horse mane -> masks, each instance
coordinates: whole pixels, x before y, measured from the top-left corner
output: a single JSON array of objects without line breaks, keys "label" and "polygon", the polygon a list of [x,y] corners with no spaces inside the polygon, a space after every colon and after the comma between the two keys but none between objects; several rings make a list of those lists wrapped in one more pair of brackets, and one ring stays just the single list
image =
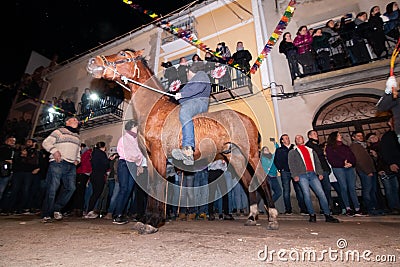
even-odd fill
[{"label": "horse mane", "polygon": [[[155,74],[154,70],[150,67],[147,59],[143,56],[139,56],[135,58],[136,60],[141,62],[145,68],[149,71],[152,77],[155,77],[154,81],[156,82],[159,89],[163,89],[163,91],[169,91],[162,86],[161,82],[155,75]],[[124,51],[128,51],[133,53],[137,52],[136,50],[127,48],[129,49],[124,49]]]}]

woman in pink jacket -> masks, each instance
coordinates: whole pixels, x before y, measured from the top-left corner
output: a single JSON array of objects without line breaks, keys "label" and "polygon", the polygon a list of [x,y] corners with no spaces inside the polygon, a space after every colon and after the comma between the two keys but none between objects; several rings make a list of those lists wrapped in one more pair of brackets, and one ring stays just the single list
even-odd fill
[{"label": "woman in pink jacket", "polygon": [[302,69],[303,75],[307,75],[312,74],[316,72],[316,63],[312,46],[313,39],[312,35],[307,28],[307,26],[302,26],[297,30],[297,35],[293,41],[293,44],[297,47],[298,59],[299,62],[302,67]]}]

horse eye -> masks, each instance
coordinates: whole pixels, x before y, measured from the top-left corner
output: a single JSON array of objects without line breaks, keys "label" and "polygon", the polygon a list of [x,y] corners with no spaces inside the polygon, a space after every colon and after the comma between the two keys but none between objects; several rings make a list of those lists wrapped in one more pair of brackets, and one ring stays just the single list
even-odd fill
[{"label": "horse eye", "polygon": [[119,55],[120,54],[122,56],[126,56],[125,52],[124,51],[120,51]]}]

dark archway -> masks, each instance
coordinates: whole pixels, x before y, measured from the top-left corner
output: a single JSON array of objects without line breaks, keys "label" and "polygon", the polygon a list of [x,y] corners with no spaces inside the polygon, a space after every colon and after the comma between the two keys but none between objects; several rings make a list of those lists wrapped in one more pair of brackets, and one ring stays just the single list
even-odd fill
[{"label": "dark archway", "polygon": [[317,131],[321,142],[326,141],[329,134],[334,131],[338,131],[343,135],[344,139],[347,143],[351,142],[350,134],[356,130],[363,131],[365,135],[370,132],[375,132],[380,136],[389,129],[386,123],[389,117],[388,113],[378,113],[376,109],[376,104],[379,100],[379,96],[372,94],[350,94],[333,99],[321,107],[315,116],[312,124],[314,129]]}]

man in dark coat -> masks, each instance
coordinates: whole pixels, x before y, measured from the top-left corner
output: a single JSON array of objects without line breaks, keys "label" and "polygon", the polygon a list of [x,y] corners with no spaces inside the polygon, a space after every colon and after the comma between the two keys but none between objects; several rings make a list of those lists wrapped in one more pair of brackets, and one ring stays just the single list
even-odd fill
[{"label": "man in dark coat", "polygon": [[329,174],[331,173],[331,168],[330,168],[325,156],[323,149],[319,143],[318,137],[318,133],[314,130],[310,130],[307,134],[309,140],[304,144],[308,147],[312,148],[317,154],[323,170],[323,179],[321,180],[320,181],[326,197],[331,210],[332,210],[333,206],[331,193],[331,186],[329,178]]}]

